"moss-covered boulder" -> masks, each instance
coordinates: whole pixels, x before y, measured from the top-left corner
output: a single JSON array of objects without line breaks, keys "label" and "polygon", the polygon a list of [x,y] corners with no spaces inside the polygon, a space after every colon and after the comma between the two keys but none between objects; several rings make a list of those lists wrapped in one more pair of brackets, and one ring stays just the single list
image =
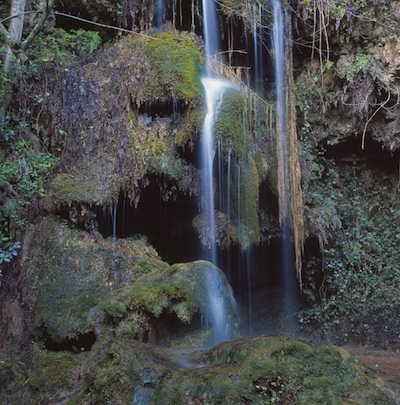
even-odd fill
[{"label": "moss-covered boulder", "polygon": [[105,239],[98,235],[91,235],[83,231],[72,229],[67,226],[66,222],[57,217],[49,216],[44,218],[31,237],[35,242],[30,251],[30,258],[26,258],[24,265],[24,284],[30,286],[31,290],[26,292],[25,301],[35,303],[35,322],[37,330],[44,332],[56,343],[66,339],[73,339],[82,334],[95,330],[100,314],[98,305],[115,289],[120,288],[124,285],[132,283],[137,277],[135,270],[137,262],[140,258],[157,259],[157,253],[141,239],[136,240],[130,239],[114,241],[110,239]]},{"label": "moss-covered boulder", "polygon": [[149,61],[151,68],[149,72],[150,77],[146,77],[147,86],[143,90],[144,94],[143,98],[149,102],[174,100],[187,103],[192,102],[197,102],[202,95],[202,90],[199,77],[202,60],[201,54],[191,38],[183,35],[178,35],[175,33],[165,32],[155,36],[146,46],[145,53]]},{"label": "moss-covered boulder", "polygon": [[[110,318],[109,320],[115,327],[116,336],[128,336],[153,343],[157,340],[164,340],[172,335],[180,335],[185,325],[191,325],[191,329],[197,326],[192,324],[198,314],[203,318],[203,324],[209,324],[215,339],[218,334],[223,337],[229,338],[233,335],[238,319],[231,288],[227,282],[225,275],[212,263],[205,261],[197,261],[189,263],[169,265],[159,261],[142,261],[138,263],[146,272],[132,285],[116,291],[107,299],[103,302],[102,307]],[[222,325],[218,321],[214,312],[215,307],[219,307],[221,316],[225,318]]]}]

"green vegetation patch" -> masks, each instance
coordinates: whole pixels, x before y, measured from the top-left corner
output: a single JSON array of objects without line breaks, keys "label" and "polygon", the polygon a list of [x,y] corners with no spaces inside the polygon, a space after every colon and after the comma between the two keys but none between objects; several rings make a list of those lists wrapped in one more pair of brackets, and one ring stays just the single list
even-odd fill
[{"label": "green vegetation patch", "polygon": [[224,95],[222,103],[217,115],[215,126],[215,137],[216,141],[220,140],[222,143],[224,152],[232,151],[235,156],[240,160],[245,159],[247,150],[249,146],[249,140],[246,135],[244,124],[246,122],[244,116],[246,108],[246,103],[244,95],[239,90],[228,90]]},{"label": "green vegetation patch", "polygon": [[155,36],[153,40],[149,41],[146,47],[146,54],[153,69],[149,73],[148,82],[153,84],[152,87],[147,89],[149,100],[179,100],[190,102],[201,100],[202,91],[201,84],[199,80],[200,66],[202,62],[201,53],[190,38],[172,33],[165,32]]},{"label": "green vegetation patch", "polygon": [[317,255],[309,256],[307,266],[307,280],[305,292],[311,307],[304,312],[306,322],[317,326],[322,335],[332,337],[339,343],[349,341],[399,349],[400,322],[398,316],[400,309],[400,295],[397,287],[400,279],[400,260],[399,237],[400,207],[397,175],[389,175],[383,172],[375,174],[366,166],[358,164],[337,166],[333,161],[321,159],[314,163],[313,182],[306,199],[305,213],[309,228],[319,243],[322,258]]},{"label": "green vegetation patch", "polygon": [[39,231],[42,236],[38,241],[38,245],[32,253],[32,259],[25,262],[28,272],[26,283],[30,284],[34,291],[40,281],[40,289],[37,296],[37,306],[36,323],[37,327],[44,327],[46,331],[55,342],[70,338],[75,338],[79,334],[85,333],[91,330],[99,315],[99,303],[105,299],[113,289],[120,288],[120,283],[136,279],[135,267],[138,257],[156,259],[158,254],[142,241],[129,239],[114,242],[110,239],[106,240],[98,236],[91,236],[85,232],[71,229],[55,217],[49,216],[42,221]]},{"label": "green vegetation patch", "polygon": [[385,388],[379,387],[354,364],[347,351],[334,347],[312,345],[281,337],[259,336],[252,339],[242,339],[223,343],[209,350],[200,351],[181,357],[172,356],[163,350],[126,338],[112,338],[92,353],[85,371],[84,379],[88,392],[98,403],[109,401],[115,403],[138,403],[145,398],[148,405],[161,403],[183,405],[189,403],[207,403],[232,405],[249,403],[254,404],[291,403],[306,405],[319,403],[336,405],[345,403],[360,404],[393,404],[394,394]]}]

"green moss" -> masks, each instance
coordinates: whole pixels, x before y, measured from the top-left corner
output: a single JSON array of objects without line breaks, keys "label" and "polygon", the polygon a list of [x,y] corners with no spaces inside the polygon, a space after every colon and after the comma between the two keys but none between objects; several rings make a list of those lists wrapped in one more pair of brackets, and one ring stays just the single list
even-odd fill
[{"label": "green moss", "polygon": [[270,162],[268,174],[267,179],[268,177],[268,182],[270,186],[270,189],[278,195],[278,158],[275,150],[272,150],[270,154]]},{"label": "green moss", "polygon": [[24,372],[18,364],[14,361],[8,359],[2,358],[0,361],[0,395],[4,403],[23,403],[23,390],[25,387],[26,376]]},{"label": "green moss", "polygon": [[[206,321],[212,322],[208,300],[203,298],[207,288],[207,278],[215,275],[221,284],[220,289],[229,295],[229,285],[222,285],[226,280],[222,272],[208,261],[197,261],[192,263],[178,264],[169,266],[155,262],[153,266],[154,270],[145,274],[130,286],[116,291],[102,303],[102,307],[116,326],[116,335],[121,336],[129,336],[140,338],[152,332],[152,326],[156,319],[177,319],[183,324],[190,324],[195,313],[200,312]],[[236,309],[227,296],[226,301],[228,315],[232,321],[236,315]],[[151,262],[145,262],[146,267],[151,266]]]},{"label": "green moss", "polygon": [[119,192],[119,182],[113,180],[113,178],[107,170],[102,170],[101,165],[92,162],[86,161],[80,169],[76,168],[69,173],[58,173],[52,182],[47,196],[44,201],[44,207],[49,210],[53,210],[53,207],[65,204],[70,206],[74,203],[83,203],[100,205],[104,205],[115,199]]},{"label": "green moss", "polygon": [[36,403],[41,403],[46,399],[64,390],[68,391],[73,389],[72,376],[79,366],[82,359],[80,355],[64,352],[53,352],[40,349],[35,345],[33,349],[32,367],[28,378],[27,383],[32,390],[40,393]]},{"label": "green moss", "polygon": [[199,104],[196,108],[190,108],[186,113],[182,119],[182,123],[175,136],[175,144],[179,147],[183,148],[188,144],[192,151],[194,149],[195,141],[194,135],[200,132],[203,125],[204,119],[204,110]]},{"label": "green moss", "polygon": [[32,253],[32,259],[25,262],[28,269],[26,282],[35,289],[40,281],[40,289],[37,296],[36,326],[45,328],[53,340],[58,341],[68,338],[73,338],[92,329],[98,315],[98,306],[109,294],[112,290],[118,288],[125,278],[133,280],[137,277],[133,263],[138,256],[156,259],[157,255],[153,250],[142,241],[128,240],[114,242],[100,237],[93,237],[84,232],[68,228],[65,223],[50,215],[44,219],[40,225],[41,239],[38,240],[38,245]]},{"label": "green moss", "polygon": [[281,337],[271,336],[260,336],[250,339],[242,339],[223,343],[209,350],[198,351],[184,357],[193,366],[185,367],[166,351],[133,340],[128,336],[117,336],[105,341],[103,345],[95,348],[91,354],[84,372],[86,391],[96,403],[133,403],[141,403],[140,398],[146,398],[145,404],[153,405],[163,403],[173,404],[204,403],[235,405],[244,403],[259,404],[281,403],[310,404],[372,404],[377,403],[390,404],[395,394],[381,387],[377,388],[372,380],[355,366],[345,350],[333,347],[317,346]]},{"label": "green moss", "polygon": [[231,231],[231,238],[233,242],[239,243],[243,250],[247,249],[250,245],[257,244],[260,240],[260,234],[258,213],[259,197],[259,181],[258,172],[254,160],[250,160],[244,163],[240,172],[240,195],[237,195],[237,188],[233,188],[231,197],[232,203],[232,207],[234,214],[232,220],[234,227]]},{"label": "green moss", "polygon": [[202,60],[200,52],[191,39],[184,36],[171,33],[165,32],[155,36],[153,40],[149,41],[146,47],[146,54],[154,70],[151,80],[153,86],[148,89],[148,99],[155,100],[183,100],[187,102],[192,102],[201,99],[201,85],[199,80],[200,66]]},{"label": "green moss", "polygon": [[224,95],[222,104],[217,116],[215,127],[215,139],[223,142],[225,152],[231,150],[238,159],[242,160],[245,158],[248,145],[248,140],[245,136],[244,123],[245,99],[241,91],[235,90],[229,90]]},{"label": "green moss", "polygon": [[149,273],[153,271],[161,271],[169,267],[168,264],[160,260],[141,259],[137,262],[136,267],[136,274],[139,276]]},{"label": "green moss", "polygon": [[260,151],[257,151],[253,157],[254,162],[257,170],[258,178],[260,183],[264,181],[267,177],[270,169],[266,160],[266,159]]}]

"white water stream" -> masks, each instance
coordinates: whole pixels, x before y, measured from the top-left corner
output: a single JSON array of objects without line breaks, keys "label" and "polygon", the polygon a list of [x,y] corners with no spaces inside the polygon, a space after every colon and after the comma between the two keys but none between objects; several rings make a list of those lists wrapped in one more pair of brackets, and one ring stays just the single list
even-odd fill
[{"label": "white water stream", "polygon": [[[228,80],[216,77],[211,70],[211,60],[216,54],[218,50],[219,36],[218,31],[217,14],[213,0],[203,0],[204,37],[206,62],[206,75],[201,80],[205,90],[206,102],[206,115],[204,121],[201,139],[201,157],[202,181],[204,230],[207,236],[209,251],[208,260],[217,266],[217,255],[215,222],[214,175],[213,170],[215,154],[215,146],[214,131],[216,119],[226,90],[235,87]],[[212,320],[215,344],[231,339],[231,330],[228,309],[234,302],[234,298],[231,292],[221,288],[222,283],[215,272],[207,271],[207,289],[210,312],[209,316]]]}]

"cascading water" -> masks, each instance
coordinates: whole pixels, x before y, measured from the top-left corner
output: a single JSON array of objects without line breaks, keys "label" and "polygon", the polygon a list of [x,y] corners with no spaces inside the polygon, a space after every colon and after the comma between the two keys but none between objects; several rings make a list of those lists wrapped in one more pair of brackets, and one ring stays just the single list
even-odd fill
[{"label": "cascading water", "polygon": [[[216,265],[217,259],[215,216],[214,182],[213,165],[215,154],[214,128],[218,112],[226,90],[235,87],[228,80],[215,77],[211,71],[211,62],[218,49],[217,15],[214,2],[210,0],[204,0],[203,5],[204,37],[206,62],[206,75],[201,80],[205,90],[206,100],[206,115],[204,121],[201,139],[201,163],[203,178],[202,188],[203,192],[203,209],[204,227],[209,243],[209,261]],[[231,339],[232,329],[229,325],[230,321],[228,316],[227,307],[234,305],[234,299],[231,292],[221,290],[221,283],[216,272],[207,271],[207,285],[208,299],[214,334],[214,344]]]},{"label": "cascading water", "polygon": [[254,76],[255,86],[256,91],[261,95],[263,91],[263,36],[262,15],[263,9],[261,3],[253,3],[253,38],[254,58],[254,62],[255,72]]},{"label": "cascading water", "polygon": [[280,220],[283,237],[282,240],[282,250],[281,254],[282,260],[283,276],[285,329],[292,331],[294,323],[292,319],[295,307],[293,295],[294,288],[293,275],[295,271],[293,248],[291,240],[292,232],[292,223],[290,209],[290,196],[288,172],[286,136],[286,101],[285,76],[285,68],[284,64],[285,52],[284,14],[282,9],[280,0],[271,0],[271,4],[274,12],[274,20],[272,38],[274,54],[275,79],[276,99],[276,130],[278,137],[279,182],[280,195],[279,199]]},{"label": "cascading water", "polygon": [[[201,80],[205,89],[207,110],[204,122],[202,134],[201,157],[203,176],[203,192],[204,206],[203,211],[204,225],[209,243],[209,257],[206,259],[217,265],[217,256],[215,232],[215,212],[214,189],[213,163],[215,155],[214,138],[214,126],[219,107],[223,99],[223,95],[227,88],[232,87],[232,85],[229,81],[221,79],[209,77],[201,78]],[[220,288],[221,282],[215,278],[218,274],[210,271],[207,273],[207,288],[209,304],[211,310],[210,317],[213,321],[214,337],[214,343],[218,343],[230,339],[230,334],[231,328],[226,326],[228,322],[225,300],[234,301],[232,294],[226,297],[226,292],[223,294]]]},{"label": "cascading water", "polygon": [[206,57],[206,71],[207,75],[211,75],[211,61],[213,57],[217,57],[217,52],[219,48],[218,44],[219,42],[219,37],[217,28],[218,26],[218,19],[214,1],[212,0],[204,0],[202,4],[204,27],[205,59]]},{"label": "cascading water", "polygon": [[157,27],[159,28],[162,26],[163,22],[163,0],[157,0]]},{"label": "cascading water", "polygon": [[210,253],[208,260],[215,264],[217,263],[215,236],[215,212],[214,189],[213,163],[215,155],[214,138],[214,126],[219,107],[223,99],[224,92],[233,85],[229,81],[217,78],[209,77],[201,78],[205,90],[207,111],[203,126],[201,152],[201,158],[203,173],[203,185],[204,213],[205,227],[210,249]]}]

